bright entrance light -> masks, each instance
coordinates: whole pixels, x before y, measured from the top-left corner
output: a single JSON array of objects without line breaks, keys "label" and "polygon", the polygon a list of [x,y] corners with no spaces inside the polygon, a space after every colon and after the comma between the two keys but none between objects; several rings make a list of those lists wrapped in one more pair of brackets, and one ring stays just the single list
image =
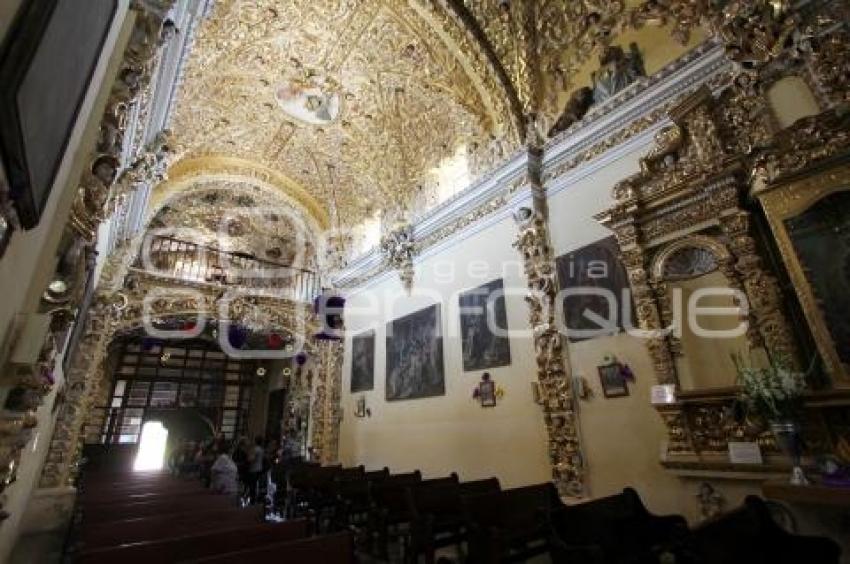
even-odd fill
[{"label": "bright entrance light", "polygon": [[168,430],[158,421],[152,421],[144,424],[141,435],[139,448],[134,465],[134,471],[145,471],[160,470],[163,464],[168,434]]}]

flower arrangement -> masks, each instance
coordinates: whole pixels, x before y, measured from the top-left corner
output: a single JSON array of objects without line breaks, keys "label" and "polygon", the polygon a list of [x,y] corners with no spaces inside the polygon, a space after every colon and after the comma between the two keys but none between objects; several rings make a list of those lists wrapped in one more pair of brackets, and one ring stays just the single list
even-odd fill
[{"label": "flower arrangement", "polygon": [[739,398],[748,411],[769,422],[792,421],[797,419],[803,406],[803,395],[806,390],[806,373],[794,371],[782,360],[772,360],[769,366],[764,368],[757,368],[744,361],[742,354],[733,354],[732,359],[737,371],[738,382],[742,388]]}]

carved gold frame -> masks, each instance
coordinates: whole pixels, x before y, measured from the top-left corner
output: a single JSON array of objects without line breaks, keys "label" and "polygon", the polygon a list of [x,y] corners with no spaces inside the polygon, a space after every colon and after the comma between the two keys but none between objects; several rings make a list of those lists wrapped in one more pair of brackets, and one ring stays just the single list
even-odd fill
[{"label": "carved gold frame", "polygon": [[814,171],[775,183],[756,194],[763,207],[781,255],[790,277],[819,351],[823,359],[827,371],[833,379],[833,383],[842,387],[850,387],[850,374],[841,363],[831,335],[819,307],[813,290],[810,285],[795,251],[789,234],[784,224],[785,220],[799,215],[830,194],[850,190],[850,156],[846,156],[841,163],[828,168]]}]

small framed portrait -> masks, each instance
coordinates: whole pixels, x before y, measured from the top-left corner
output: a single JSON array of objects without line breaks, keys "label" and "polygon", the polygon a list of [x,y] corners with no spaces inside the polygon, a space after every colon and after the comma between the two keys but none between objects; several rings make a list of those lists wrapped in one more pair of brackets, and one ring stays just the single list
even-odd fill
[{"label": "small framed portrait", "polygon": [[488,379],[479,383],[479,399],[482,407],[496,407],[496,393],[495,384],[492,380]]},{"label": "small framed portrait", "polygon": [[625,376],[623,372],[623,367],[621,363],[615,361],[615,363],[599,366],[598,369],[602,388],[605,398],[611,398],[628,396],[629,392]]}]

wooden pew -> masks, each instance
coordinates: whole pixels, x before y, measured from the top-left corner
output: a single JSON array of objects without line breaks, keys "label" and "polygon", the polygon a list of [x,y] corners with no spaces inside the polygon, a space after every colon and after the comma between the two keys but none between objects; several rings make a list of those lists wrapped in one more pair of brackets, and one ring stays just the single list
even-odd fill
[{"label": "wooden pew", "polygon": [[631,488],[625,488],[621,493],[563,507],[553,518],[553,529],[556,534],[552,548],[553,559],[557,562],[591,561],[618,562],[651,561],[657,555],[669,548],[679,546],[688,533],[687,522],[682,516],[657,516],[650,513],[643,504],[637,492]]},{"label": "wooden pew", "polygon": [[419,554],[424,555],[426,564],[432,564],[435,560],[435,549],[452,545],[459,546],[466,540],[466,521],[461,500],[461,490],[455,474],[452,479],[427,480],[410,486],[407,490],[408,511],[411,517],[409,553],[405,556],[418,562]]},{"label": "wooden pew", "polygon": [[315,530],[322,531],[322,525],[329,521],[333,523],[336,503],[336,478],[342,470],[340,465],[334,466],[302,466],[293,470],[289,476],[288,492],[290,497],[287,503],[287,508],[290,517],[299,517],[312,516],[315,522]]},{"label": "wooden pew", "polygon": [[121,503],[117,502],[112,504],[90,507],[86,504],[82,508],[82,521],[84,526],[92,525],[114,521],[192,512],[204,512],[212,510],[238,508],[238,501],[236,497],[209,492],[188,496],[181,496],[153,501]]},{"label": "wooden pew", "polygon": [[463,500],[468,528],[467,532],[470,561],[485,564],[508,561],[517,562],[548,552],[551,533],[551,516],[563,507],[553,483],[538,484],[496,492],[465,496]]},{"label": "wooden pew", "polygon": [[397,537],[404,541],[405,533],[402,529],[410,522],[406,493],[407,488],[422,481],[421,472],[417,471],[410,473],[392,475],[380,482],[374,483],[371,492],[374,504],[370,518],[370,536],[376,537],[378,554],[383,557],[387,557],[390,538]]},{"label": "wooden pew", "polygon": [[224,553],[255,548],[266,545],[293,541],[306,538],[310,530],[310,523],[306,520],[296,520],[281,523],[252,525],[211,532],[201,532],[197,534],[89,550],[82,552],[76,561],[80,564],[162,564],[206,557]]},{"label": "wooden pew", "polygon": [[102,498],[80,499],[80,505],[88,509],[94,509],[118,503],[152,502],[173,499],[178,497],[193,496],[206,493],[213,493],[209,489],[201,487],[164,493],[156,492],[128,494],[122,497],[111,497],[107,499]]},{"label": "wooden pew", "polygon": [[356,560],[354,555],[353,538],[351,532],[343,532],[285,543],[274,544],[256,548],[193,560],[188,560],[185,564],[272,564],[354,564]]},{"label": "wooden pew", "polygon": [[190,483],[167,483],[163,482],[154,486],[143,486],[128,488],[119,488],[97,485],[87,485],[80,495],[80,502],[106,502],[124,499],[135,496],[141,496],[153,494],[164,495],[178,494],[184,492],[193,492],[198,493],[206,490],[198,482]]},{"label": "wooden pew", "polygon": [[778,564],[799,563],[838,564],[845,561],[841,557],[841,548],[834,540],[824,537],[798,535],[787,532],[774,522],[766,503],[756,496],[747,496],[742,506],[707,522],[696,528],[685,542],[685,553],[696,556],[695,561],[706,564]]},{"label": "wooden pew", "polygon": [[188,535],[202,531],[222,530],[238,526],[261,523],[263,518],[263,506],[257,505],[242,509],[225,509],[202,512],[195,511],[158,517],[148,517],[116,521],[81,527],[79,538],[82,544],[82,550],[108,546]]},{"label": "wooden pew", "polygon": [[488,493],[497,493],[501,491],[501,486],[499,480],[495,476],[490,478],[470,481],[460,483],[460,495],[463,496],[476,495]]}]

